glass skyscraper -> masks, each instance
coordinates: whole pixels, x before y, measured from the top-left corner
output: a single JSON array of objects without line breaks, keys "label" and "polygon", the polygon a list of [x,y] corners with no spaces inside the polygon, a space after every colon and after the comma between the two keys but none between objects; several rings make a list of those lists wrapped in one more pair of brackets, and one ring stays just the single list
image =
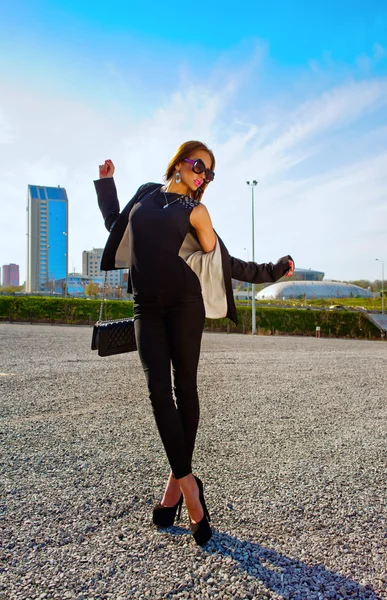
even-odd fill
[{"label": "glass skyscraper", "polygon": [[66,190],[61,187],[51,187],[28,185],[28,198],[27,213],[28,217],[27,248],[27,281],[26,292],[53,291],[55,279],[67,279],[68,273],[68,200]]}]

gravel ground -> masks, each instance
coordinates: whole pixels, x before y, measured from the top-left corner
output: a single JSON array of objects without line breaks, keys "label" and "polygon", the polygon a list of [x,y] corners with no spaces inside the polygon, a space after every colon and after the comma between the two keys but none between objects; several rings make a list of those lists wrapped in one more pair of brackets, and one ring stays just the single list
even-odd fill
[{"label": "gravel ground", "polygon": [[27,599],[107,599],[150,598],[294,599],[387,598],[386,467],[387,343],[349,340],[204,334],[199,374],[202,412],[195,457],[195,471],[203,479],[214,532],[213,540],[202,550],[191,538],[185,509],[180,526],[159,531],[151,525],[152,505],[160,500],[169,468],[155,428],[137,353],[101,359],[89,350],[92,329],[3,323],[0,329],[1,456],[1,600]]}]

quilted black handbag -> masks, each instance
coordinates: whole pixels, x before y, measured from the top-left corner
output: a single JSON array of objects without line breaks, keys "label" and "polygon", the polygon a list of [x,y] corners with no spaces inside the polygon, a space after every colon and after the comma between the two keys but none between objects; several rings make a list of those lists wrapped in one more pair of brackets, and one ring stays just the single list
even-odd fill
[{"label": "quilted black handbag", "polygon": [[105,295],[107,276],[107,271],[105,277],[103,293],[100,310],[99,319],[95,324],[93,328],[91,347],[92,350],[97,350],[99,356],[108,356],[137,350],[134,328],[134,320],[129,318],[102,321],[102,317],[103,303],[105,299]]}]

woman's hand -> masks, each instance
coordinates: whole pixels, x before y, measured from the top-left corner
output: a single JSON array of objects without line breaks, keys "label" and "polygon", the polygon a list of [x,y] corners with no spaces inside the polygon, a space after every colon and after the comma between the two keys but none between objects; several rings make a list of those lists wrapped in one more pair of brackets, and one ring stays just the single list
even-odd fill
[{"label": "woman's hand", "polygon": [[285,277],[291,277],[293,275],[295,267],[294,262],[291,260],[289,260],[289,264],[290,268],[289,270],[285,275]]},{"label": "woman's hand", "polygon": [[104,165],[99,165],[99,175],[100,179],[105,178],[113,177],[115,170],[115,168],[113,163],[109,158],[107,161],[106,159]]}]

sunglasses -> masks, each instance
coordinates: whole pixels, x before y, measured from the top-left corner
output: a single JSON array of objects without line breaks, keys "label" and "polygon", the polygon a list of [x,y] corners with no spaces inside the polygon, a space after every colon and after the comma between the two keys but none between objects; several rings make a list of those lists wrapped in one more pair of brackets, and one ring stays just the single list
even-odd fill
[{"label": "sunglasses", "polygon": [[205,177],[205,183],[209,183],[214,180],[215,174],[215,172],[209,169],[206,169],[204,162],[200,159],[196,159],[196,160],[186,158],[184,161],[189,163],[192,164],[192,171],[197,174],[202,174],[204,171]]}]

